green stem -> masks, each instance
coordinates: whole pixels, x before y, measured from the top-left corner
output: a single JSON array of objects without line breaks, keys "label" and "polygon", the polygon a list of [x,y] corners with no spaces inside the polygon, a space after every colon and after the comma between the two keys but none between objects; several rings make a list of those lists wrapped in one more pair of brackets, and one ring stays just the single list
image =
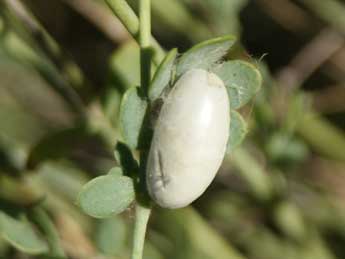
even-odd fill
[{"label": "green stem", "polygon": [[331,0],[325,1],[305,0],[301,0],[302,3],[320,18],[335,28],[339,31],[343,33],[345,32],[345,18],[344,14],[345,10],[345,5],[341,2],[343,1]]},{"label": "green stem", "polygon": [[136,206],[135,219],[134,231],[133,238],[133,246],[131,259],[142,259],[143,255],[144,246],[145,238],[146,231],[151,209],[150,207],[146,207],[138,202]]},{"label": "green stem", "polygon": [[[9,33],[2,39],[5,47],[5,51],[11,56],[27,65],[33,66],[46,80],[50,82],[57,92],[63,96],[75,111],[79,113],[82,118],[86,117],[83,101],[77,93],[77,89],[86,86],[85,79],[79,67],[63,52],[59,46],[45,30],[39,22],[30,11],[25,8],[20,2],[14,1],[12,5],[9,5],[10,1],[7,1],[8,7],[4,8],[0,7],[0,13],[8,25],[13,29],[13,33]],[[62,78],[59,72],[67,76]]]},{"label": "green stem", "polygon": [[[105,0],[109,7],[113,12],[126,28],[131,35],[132,35],[137,42],[139,39],[139,20],[138,18],[132,9],[125,0]],[[155,53],[153,60],[157,66],[164,57],[165,56],[164,51],[157,41],[150,35],[150,39],[152,43],[152,47]]]},{"label": "green stem", "polygon": [[297,127],[297,131],[314,150],[322,155],[334,160],[345,161],[345,154],[344,150],[345,144],[345,137],[343,132],[323,118],[319,115],[313,112],[309,112],[303,116],[303,119],[298,123]]},{"label": "green stem", "polygon": [[[151,76],[151,58],[152,56],[150,52],[151,44],[151,0],[140,0],[139,3],[140,28],[139,35],[139,41],[141,56],[140,60],[141,68],[141,87],[145,90],[145,94],[150,82]],[[142,259],[144,247],[146,230],[151,210],[150,206],[146,206],[137,199],[134,230],[133,237],[133,246],[131,259]],[[138,196],[140,196],[140,192]]]},{"label": "green stem", "polygon": [[135,13],[134,12],[125,0],[106,0],[106,2],[110,8],[126,28],[131,35],[135,38],[137,38],[139,30],[139,20]]},{"label": "green stem", "polygon": [[151,61],[152,57],[151,48],[151,39],[150,41],[151,35],[151,0],[140,0],[139,5],[139,12],[140,22],[139,29],[140,27],[139,34],[139,41],[141,57],[140,56],[141,74],[141,86],[144,90],[146,92],[150,83],[151,69]]},{"label": "green stem", "polygon": [[249,153],[243,148],[238,147],[232,154],[232,161],[236,167],[243,178],[247,181],[253,192],[256,197],[263,201],[269,200],[272,196],[273,188],[271,180],[269,176],[263,169],[256,159],[252,157],[250,153]]},{"label": "green stem", "polygon": [[64,258],[65,258],[65,254],[60,242],[60,239],[55,227],[50,218],[45,211],[41,208],[35,208],[33,211],[33,217],[35,221],[39,226],[45,234],[51,251],[51,255],[55,257]]},{"label": "green stem", "polygon": [[140,32],[139,43],[141,48],[145,48],[150,47],[151,27],[151,0],[141,0],[139,3],[139,8],[140,14],[139,12],[140,22],[140,26],[139,24]]}]

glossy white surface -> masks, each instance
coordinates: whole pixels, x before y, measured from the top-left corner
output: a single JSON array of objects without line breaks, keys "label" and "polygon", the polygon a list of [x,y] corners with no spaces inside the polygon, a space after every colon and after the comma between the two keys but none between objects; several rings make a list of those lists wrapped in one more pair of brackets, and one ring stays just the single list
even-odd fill
[{"label": "glossy white surface", "polygon": [[156,125],[147,165],[147,187],[152,198],[159,206],[167,208],[180,208],[188,205],[200,196],[212,182],[222,162],[225,152],[228,138],[230,122],[229,99],[224,83],[214,74],[200,69],[193,69],[184,74],[177,82],[169,94],[163,105]]}]

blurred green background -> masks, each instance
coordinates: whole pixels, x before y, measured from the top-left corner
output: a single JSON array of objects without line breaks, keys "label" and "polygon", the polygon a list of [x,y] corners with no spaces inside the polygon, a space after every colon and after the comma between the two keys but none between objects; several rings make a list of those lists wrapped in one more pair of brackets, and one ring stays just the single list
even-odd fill
[{"label": "blurred green background", "polygon": [[[243,145],[225,158],[223,165],[215,180],[203,196],[188,208],[177,210],[154,209],[149,225],[144,254],[147,259],[345,259],[345,0],[152,0],[152,18],[153,34],[166,50],[177,46],[180,52],[203,40],[226,34],[235,34],[239,40],[227,57],[243,59],[254,63],[262,71],[264,82],[261,91],[252,102],[240,110],[249,125],[249,133]],[[38,206],[44,210],[55,225],[68,258],[93,259],[100,258],[129,258],[133,215],[132,208],[116,218],[104,220],[91,219],[82,213],[75,203],[77,194],[83,184],[93,177],[106,173],[115,163],[113,151],[116,142],[121,139],[117,126],[119,102],[124,91],[128,88],[139,84],[139,48],[102,0],[0,0],[0,212],[25,222],[41,243],[48,238],[35,212]],[[0,227],[0,259],[53,258],[10,245],[4,229]],[[133,9],[137,8],[137,0],[128,0]]]}]

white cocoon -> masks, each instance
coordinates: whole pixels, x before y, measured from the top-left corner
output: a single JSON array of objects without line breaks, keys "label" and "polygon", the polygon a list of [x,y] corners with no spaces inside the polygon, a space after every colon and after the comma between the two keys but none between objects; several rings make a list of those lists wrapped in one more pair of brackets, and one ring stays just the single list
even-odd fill
[{"label": "white cocoon", "polygon": [[229,101],[227,91],[221,79],[214,74],[201,69],[192,69],[184,74],[177,82],[166,99],[163,105],[157,121],[148,159],[147,170],[147,185],[150,196],[160,207],[171,208],[179,208],[189,205],[203,193],[213,180],[222,162],[226,149],[229,133],[230,120]]}]

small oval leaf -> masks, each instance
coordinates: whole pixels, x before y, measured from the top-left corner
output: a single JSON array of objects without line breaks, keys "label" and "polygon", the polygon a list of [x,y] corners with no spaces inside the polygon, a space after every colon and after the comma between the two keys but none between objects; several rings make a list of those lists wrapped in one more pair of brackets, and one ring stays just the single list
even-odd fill
[{"label": "small oval leaf", "polygon": [[226,36],[220,37],[205,41],[196,45],[189,50],[184,54],[182,56],[178,61],[177,66],[177,76],[180,76],[190,69],[203,69],[207,70],[212,67],[215,63],[221,59],[231,47],[235,43],[236,39],[234,36],[228,35]]},{"label": "small oval leaf", "polygon": [[78,203],[84,212],[89,215],[96,218],[106,218],[120,213],[124,211],[130,204],[134,199],[135,195],[133,182],[131,178],[125,176],[121,176],[110,174],[98,177],[94,179],[89,182],[84,186],[79,194],[78,199]]},{"label": "small oval leaf", "polygon": [[163,91],[166,86],[168,85],[171,78],[173,66],[177,53],[177,49],[175,48],[168,53],[157,69],[154,76],[149,88],[148,95],[150,100],[153,101],[159,97]]},{"label": "small oval leaf", "polygon": [[0,233],[3,238],[13,246],[17,249],[25,253],[32,254],[39,254],[47,252],[48,248],[47,243],[40,239],[33,228],[30,224],[15,219],[11,217],[4,213],[0,212]]},{"label": "small oval leaf", "polygon": [[141,129],[143,124],[146,112],[147,107],[147,103],[141,96],[139,87],[133,87],[128,89],[124,95],[121,102],[120,113],[120,127],[126,144],[133,149],[136,149],[138,146]]},{"label": "small oval leaf", "polygon": [[107,255],[118,256],[123,255],[126,249],[127,230],[127,226],[125,222],[122,217],[118,216],[113,218],[103,220],[99,222],[95,236],[95,240],[98,247],[101,252]]},{"label": "small oval leaf", "polygon": [[230,101],[230,105],[232,109],[237,109],[244,105],[258,92],[260,88],[262,83],[262,79],[261,75],[259,71],[256,67],[249,63],[244,61],[239,60],[235,60],[226,62],[214,69],[214,73],[215,73],[222,79],[228,90]]},{"label": "small oval leaf", "polygon": [[247,133],[247,126],[245,121],[241,115],[237,112],[233,110],[231,110],[230,115],[230,131],[229,138],[227,146],[227,153],[229,153],[235,149],[235,148],[241,144],[245,137]]}]

